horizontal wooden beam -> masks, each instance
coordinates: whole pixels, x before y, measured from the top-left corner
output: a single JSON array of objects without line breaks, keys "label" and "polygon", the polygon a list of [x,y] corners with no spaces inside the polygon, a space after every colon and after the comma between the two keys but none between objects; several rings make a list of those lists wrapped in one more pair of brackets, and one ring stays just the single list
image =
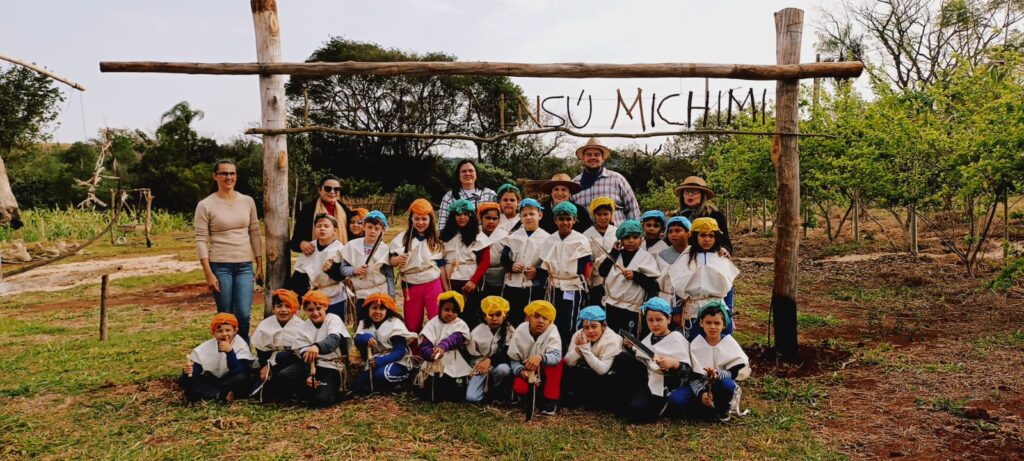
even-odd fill
[{"label": "horizontal wooden beam", "polygon": [[713,78],[751,80],[787,80],[830,77],[853,78],[861,75],[864,65],[860,62],[828,62],[782,65],[672,63],[626,64],[568,63],[533,64],[496,62],[425,62],[421,61],[401,62],[326,62],[291,63],[204,63],[137,61],[100,61],[100,72],[128,72],[206,74],[217,75],[286,74],[302,77],[320,77],[334,75],[416,76],[447,75],[491,75],[517,77],[558,78]]},{"label": "horizontal wooden beam", "polygon": [[0,54],[0,60],[8,61],[14,64],[19,65],[56,80],[80,91],[86,91],[85,87],[75,82],[54,73],[53,72],[39,66],[17,59]]},{"label": "horizontal wooden beam", "polygon": [[549,127],[500,133],[492,136],[479,136],[464,134],[444,134],[409,132],[378,132],[328,127],[316,125],[312,126],[296,127],[278,129],[250,128],[244,133],[252,135],[281,135],[319,132],[349,136],[389,137],[394,138],[440,139],[461,140],[488,143],[495,142],[511,137],[559,132],[582,138],[599,137],[630,138],[635,139],[662,136],[714,135],[785,136],[808,137],[822,137],[831,138],[835,136],[824,134],[765,131],[749,131],[718,129],[701,129],[636,133],[596,132],[582,132],[564,127]]}]

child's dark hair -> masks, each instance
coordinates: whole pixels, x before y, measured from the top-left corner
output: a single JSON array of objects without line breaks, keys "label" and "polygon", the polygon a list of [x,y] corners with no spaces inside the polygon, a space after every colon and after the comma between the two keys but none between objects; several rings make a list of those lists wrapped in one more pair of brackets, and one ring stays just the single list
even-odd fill
[{"label": "child's dark hair", "polygon": [[457,234],[461,234],[461,240],[463,244],[469,246],[475,241],[480,230],[479,221],[475,213],[469,212],[469,221],[465,226],[460,228],[454,221],[458,215],[454,213],[449,213],[447,218],[445,227],[441,232],[440,238],[444,243],[450,240]]},{"label": "child's dark hair", "polygon": [[314,226],[320,221],[325,219],[332,223],[335,228],[338,228],[338,223],[335,217],[329,214],[325,213],[320,213],[314,217],[314,221],[313,222]]},{"label": "child's dark hair", "polygon": [[363,223],[364,225],[369,224],[374,224],[379,226],[383,226],[383,222],[381,222],[378,218],[370,217],[369,218],[365,218],[363,219]]},{"label": "child's dark hair", "polygon": [[[373,321],[369,318],[369,312],[370,304],[366,304],[364,307],[358,320],[362,328],[369,328],[373,325]],[[396,318],[404,322],[403,316],[389,309],[385,308],[385,317],[381,322],[386,321],[390,318]],[[381,303],[375,302],[374,304],[379,304]]]},{"label": "child's dark hair", "polygon": [[[693,263],[697,259],[697,254],[706,251],[698,244],[699,232],[691,232],[689,238],[688,243],[690,247],[690,251],[688,259],[688,265]],[[722,246],[722,242],[721,233],[717,231],[714,232],[715,238],[715,244],[708,250],[705,252],[717,253]]]},{"label": "child's dark hair", "polygon": [[614,212],[613,208],[609,205],[599,205],[593,210],[592,214],[596,216],[596,213],[603,210],[606,210],[614,214]]}]

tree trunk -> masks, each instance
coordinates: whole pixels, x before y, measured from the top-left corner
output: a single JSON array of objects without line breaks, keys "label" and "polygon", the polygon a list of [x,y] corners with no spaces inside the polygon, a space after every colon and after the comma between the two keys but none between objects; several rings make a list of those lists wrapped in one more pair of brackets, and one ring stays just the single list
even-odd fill
[{"label": "tree trunk", "polygon": [[1006,264],[1009,254],[1010,242],[1009,219],[1009,214],[1010,216],[1008,199],[1009,191],[1003,193],[1003,201],[1004,215],[1003,219],[1004,229],[1004,237],[1003,254],[1004,264]]},{"label": "tree trunk", "polygon": [[13,229],[17,229],[21,227],[18,204],[13,194],[5,165],[1,156],[0,159],[0,227],[11,222]]},{"label": "tree trunk", "polygon": [[908,219],[910,226],[910,247],[911,253],[915,256],[919,255],[918,225],[916,205],[910,205],[908,212]]},{"label": "tree trunk", "polygon": [[[799,234],[800,186],[799,153],[799,141],[796,136],[774,136],[772,156],[776,171],[778,228],[775,238],[773,292],[771,303],[777,351],[782,358],[793,359],[798,358],[797,315],[797,289]],[[803,10],[788,7],[774,14],[777,34],[777,63],[782,64],[793,64],[799,61],[803,22]],[[797,132],[799,115],[799,82],[795,80],[778,80],[777,84],[776,105],[776,130],[783,132]]]},{"label": "tree trunk", "polygon": [[[288,164],[286,135],[263,135],[265,258],[267,272],[264,294],[264,315],[272,315],[271,291],[283,287],[289,272],[290,254],[287,247],[288,237]],[[276,63],[281,61],[281,41],[276,2],[272,0],[251,0],[250,4],[254,23],[257,57],[259,63]],[[285,79],[284,75],[272,75],[260,74],[259,81],[261,104],[261,127],[283,129],[287,125],[286,103],[284,87]]]}]

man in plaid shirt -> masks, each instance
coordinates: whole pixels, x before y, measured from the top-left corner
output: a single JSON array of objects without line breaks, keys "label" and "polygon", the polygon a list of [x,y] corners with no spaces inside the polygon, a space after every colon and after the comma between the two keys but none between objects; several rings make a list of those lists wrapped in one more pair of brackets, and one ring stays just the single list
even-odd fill
[{"label": "man in plaid shirt", "polygon": [[587,143],[576,151],[576,155],[584,165],[584,171],[572,180],[582,186],[582,190],[573,196],[572,200],[587,210],[591,201],[597,197],[606,196],[611,198],[615,203],[615,212],[614,223],[619,224],[630,219],[638,219],[640,215],[639,205],[630,184],[621,174],[604,168],[604,164],[611,155],[611,151],[600,143],[596,138],[590,138]]}]

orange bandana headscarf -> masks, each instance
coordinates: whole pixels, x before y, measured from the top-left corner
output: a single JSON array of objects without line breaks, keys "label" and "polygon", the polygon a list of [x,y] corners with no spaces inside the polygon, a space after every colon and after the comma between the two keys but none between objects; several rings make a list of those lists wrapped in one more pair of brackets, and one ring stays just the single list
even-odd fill
[{"label": "orange bandana headscarf", "polygon": [[280,302],[288,306],[293,314],[297,312],[299,304],[298,298],[297,294],[293,291],[285,289],[278,289],[273,292],[272,295],[277,297]]},{"label": "orange bandana headscarf", "polygon": [[490,210],[494,210],[498,211],[500,216],[500,205],[495,202],[481,202],[477,207],[477,213],[479,217],[482,217],[486,212]]},{"label": "orange bandana headscarf", "polygon": [[236,317],[232,314],[228,313],[217,313],[211,322],[210,325],[211,334],[215,334],[217,329],[220,325],[227,324],[233,326],[237,332],[238,326],[238,321]]},{"label": "orange bandana headscarf", "polygon": [[308,303],[312,303],[324,306],[329,306],[330,304],[329,299],[326,295],[319,291],[315,290],[309,290],[302,298],[303,304]]},{"label": "orange bandana headscarf", "polygon": [[364,299],[364,306],[368,306],[374,303],[378,303],[382,306],[396,314],[402,315],[398,310],[394,299],[386,293],[380,292],[371,294]]},{"label": "orange bandana headscarf", "polygon": [[411,214],[420,215],[427,215],[432,214],[434,210],[432,204],[426,199],[421,198],[417,199],[410,204],[409,211]]}]

